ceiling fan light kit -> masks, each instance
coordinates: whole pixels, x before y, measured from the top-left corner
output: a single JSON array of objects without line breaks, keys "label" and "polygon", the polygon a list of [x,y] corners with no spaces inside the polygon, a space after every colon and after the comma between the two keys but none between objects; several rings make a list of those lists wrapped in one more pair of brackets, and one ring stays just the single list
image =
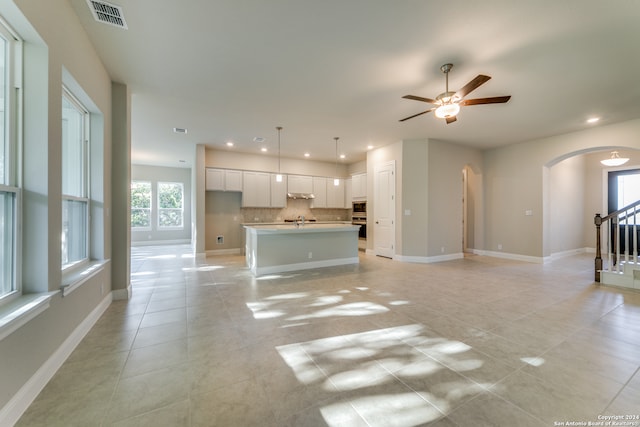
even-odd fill
[{"label": "ceiling fan light kit", "polygon": [[460,106],[456,103],[452,103],[446,104],[440,106],[436,108],[435,113],[436,117],[441,118],[447,118],[456,116],[460,110]]},{"label": "ceiling fan light kit", "polygon": [[435,110],[436,117],[445,119],[447,124],[455,122],[461,106],[488,104],[505,103],[510,100],[510,96],[504,96],[464,100],[463,98],[471,92],[492,78],[489,76],[483,75],[479,75],[468,83],[462,88],[456,92],[450,92],[448,85],[448,74],[454,66],[448,62],[440,67],[441,71],[445,74],[445,92],[440,94],[434,99],[426,98],[413,95],[405,95],[403,98],[429,103],[435,106],[422,112],[413,115],[400,120],[401,122]]}]

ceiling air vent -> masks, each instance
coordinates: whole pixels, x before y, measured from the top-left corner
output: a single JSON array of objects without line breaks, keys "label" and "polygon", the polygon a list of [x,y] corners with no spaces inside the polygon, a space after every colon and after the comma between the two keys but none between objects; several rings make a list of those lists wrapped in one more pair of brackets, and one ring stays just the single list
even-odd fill
[{"label": "ceiling air vent", "polygon": [[100,22],[121,28],[127,29],[128,28],[123,15],[123,11],[121,7],[103,1],[87,0],[87,4],[88,4],[93,16],[96,21]]}]

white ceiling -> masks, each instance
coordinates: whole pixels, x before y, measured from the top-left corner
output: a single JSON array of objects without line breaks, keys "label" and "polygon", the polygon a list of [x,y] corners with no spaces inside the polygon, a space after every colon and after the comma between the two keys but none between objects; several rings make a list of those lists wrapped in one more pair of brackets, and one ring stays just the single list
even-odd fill
[{"label": "white ceiling", "polygon": [[[122,8],[129,29],[125,30],[94,21],[85,0],[69,0],[114,81],[127,84],[132,92],[132,163],[190,167],[193,161],[188,148],[198,143],[225,150],[225,142],[234,141],[236,151],[260,153],[253,137],[265,137],[271,155],[277,154],[277,126],[283,126],[281,141],[282,157],[301,158],[306,151],[316,160],[335,161],[335,136],[349,163],[364,159],[367,144],[378,147],[406,139],[433,138],[484,149],[584,129],[587,117],[600,116],[599,126],[640,117],[640,3],[636,0],[483,0],[321,0],[110,0]],[[449,78],[450,90],[457,90],[480,73],[493,77],[466,98],[513,95],[508,104],[464,106],[455,123],[447,125],[431,113],[400,123],[400,119],[429,108],[429,104],[400,98],[408,93],[433,99],[444,90],[445,81],[439,66],[449,62],[455,64]],[[188,128],[188,134],[173,134],[173,127]]]}]

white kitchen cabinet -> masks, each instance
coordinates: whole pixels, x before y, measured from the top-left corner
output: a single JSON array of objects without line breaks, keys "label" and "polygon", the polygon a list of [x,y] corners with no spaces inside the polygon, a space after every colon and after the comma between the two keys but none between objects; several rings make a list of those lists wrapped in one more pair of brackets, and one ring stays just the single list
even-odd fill
[{"label": "white kitchen cabinet", "polygon": [[352,200],[365,200],[367,196],[367,176],[366,172],[361,174],[357,174],[352,176]]},{"label": "white kitchen cabinet", "polygon": [[230,170],[222,169],[206,168],[205,175],[205,189],[209,191],[235,191],[239,192],[243,191],[242,180],[242,171],[238,170]]},{"label": "white kitchen cabinet", "polygon": [[245,207],[271,207],[271,174],[262,172],[255,172],[243,171],[243,183],[242,206]]},{"label": "white kitchen cabinet", "polygon": [[350,178],[344,180],[345,184],[345,191],[344,206],[347,210],[352,208],[352,179]]},{"label": "white kitchen cabinet", "polygon": [[238,170],[225,170],[225,191],[235,191],[239,192],[243,190],[243,175],[242,171]]},{"label": "white kitchen cabinet", "polygon": [[323,177],[312,177],[312,191],[314,195],[314,198],[312,202],[312,208],[327,208],[327,178]]},{"label": "white kitchen cabinet", "polygon": [[290,193],[299,193],[308,194],[313,193],[313,179],[311,176],[295,175],[289,175],[287,178],[287,191]]},{"label": "white kitchen cabinet", "polygon": [[326,184],[326,193],[327,208],[345,208],[345,179],[339,179],[337,187],[334,183],[334,179],[328,178]]},{"label": "white kitchen cabinet", "polygon": [[270,206],[276,208],[285,208],[287,204],[287,177],[283,176],[281,183],[276,180],[276,174],[271,174],[271,178],[270,189],[271,193],[270,202]]}]

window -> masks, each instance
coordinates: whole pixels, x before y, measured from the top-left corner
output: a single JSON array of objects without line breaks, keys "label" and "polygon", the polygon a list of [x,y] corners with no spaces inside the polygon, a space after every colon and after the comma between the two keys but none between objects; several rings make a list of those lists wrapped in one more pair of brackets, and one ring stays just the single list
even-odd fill
[{"label": "window", "polygon": [[62,267],[66,268],[84,260],[88,260],[89,230],[88,157],[88,133],[89,113],[71,94],[68,90],[64,87],[62,103],[62,232],[61,240],[62,258]]},{"label": "window", "polygon": [[20,49],[20,40],[3,23],[0,18],[0,302],[5,302],[19,295],[20,291],[19,282],[19,265],[18,250],[20,238],[18,226],[20,191],[18,185],[17,163],[19,116],[19,89],[14,78],[19,68],[18,53]]},{"label": "window", "polygon": [[633,203],[640,200],[640,171],[636,171],[632,174],[618,175],[617,179],[618,195],[618,210]]},{"label": "window", "polygon": [[159,182],[158,185],[158,228],[183,228],[183,183]]},{"label": "window", "polygon": [[131,186],[131,227],[139,229],[151,229],[151,207],[152,195],[151,182],[143,181],[132,181]]}]

